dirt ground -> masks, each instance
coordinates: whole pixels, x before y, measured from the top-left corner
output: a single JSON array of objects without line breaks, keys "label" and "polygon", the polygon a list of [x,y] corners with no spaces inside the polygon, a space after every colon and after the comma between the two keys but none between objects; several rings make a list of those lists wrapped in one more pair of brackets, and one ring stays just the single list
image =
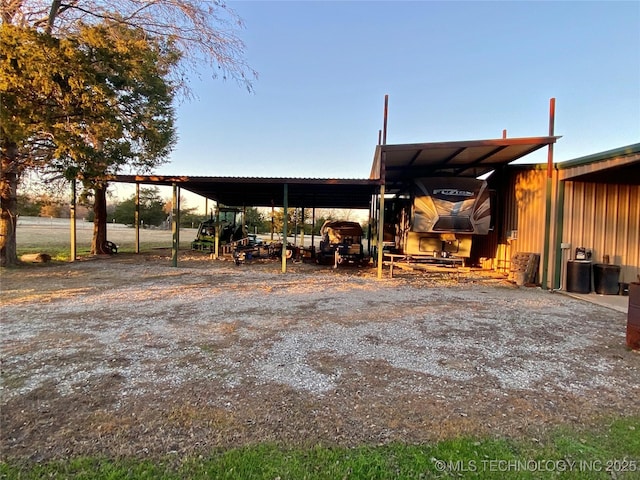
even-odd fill
[{"label": "dirt ground", "polygon": [[28,266],[2,271],[1,400],[1,441],[3,457],[39,460],[88,454],[146,457],[208,453],[214,449],[264,442],[292,445],[375,445],[395,441],[418,443],[467,434],[535,438],[556,425],[590,425],[612,417],[640,414],[640,356],[625,348],[625,314],[536,288],[518,288],[499,276],[471,270],[458,280],[453,275],[399,272],[395,278],[375,279],[375,269],[323,267],[292,262],[286,275],[280,273],[280,261],[258,261],[238,266],[229,261],[211,261],[205,254],[182,251],[178,268],[171,268],[168,250],[149,254],[86,258],[78,262]]}]

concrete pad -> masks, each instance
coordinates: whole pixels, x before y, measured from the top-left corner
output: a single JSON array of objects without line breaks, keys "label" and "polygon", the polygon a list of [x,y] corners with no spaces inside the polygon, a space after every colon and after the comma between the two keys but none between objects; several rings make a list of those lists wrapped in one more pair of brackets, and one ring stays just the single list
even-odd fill
[{"label": "concrete pad", "polygon": [[612,309],[624,313],[628,313],[629,301],[629,297],[620,295],[603,295],[592,292],[588,294],[581,294],[563,291],[559,292],[568,296]]}]

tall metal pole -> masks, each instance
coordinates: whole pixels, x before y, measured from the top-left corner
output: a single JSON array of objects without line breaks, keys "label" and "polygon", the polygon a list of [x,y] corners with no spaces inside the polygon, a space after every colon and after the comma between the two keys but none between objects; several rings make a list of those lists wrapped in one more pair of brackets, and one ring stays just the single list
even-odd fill
[{"label": "tall metal pole", "polygon": [[246,222],[246,207],[247,206],[243,205],[242,220],[242,226],[241,224],[242,234],[243,238],[246,238],[248,233]]},{"label": "tall metal pole", "polygon": [[[378,227],[377,254],[377,278],[382,280],[383,260],[384,221],[384,208],[385,186],[386,152],[381,152],[380,171],[379,175],[381,184],[380,187],[379,212]],[[385,95],[383,129],[382,139],[383,145],[386,145],[387,133],[388,105],[388,94]]]},{"label": "tall metal pole", "polygon": [[[544,247],[542,263],[542,277],[541,281],[543,290],[548,288],[549,252],[550,252],[551,232],[552,189],[553,185],[553,141],[548,146],[547,172],[546,189],[545,222],[544,241]],[[555,112],[555,98],[550,98],[549,135],[550,137],[554,136]]]},{"label": "tall metal pole", "polygon": [[377,278],[382,280],[383,260],[383,252],[384,230],[384,206],[385,186],[383,183],[380,187],[379,213],[378,230],[378,238],[377,242],[378,246],[377,251]]},{"label": "tall metal pole", "polygon": [[71,193],[70,216],[70,229],[71,227],[70,236],[70,261],[72,262],[76,261],[77,257],[77,247],[76,224],[76,206],[77,202],[76,185],[76,181],[74,178],[71,182]]},{"label": "tall metal pole", "polygon": [[388,94],[385,95],[384,106],[383,131],[382,142],[383,143],[381,144],[386,145],[387,135],[387,131],[388,109]]}]

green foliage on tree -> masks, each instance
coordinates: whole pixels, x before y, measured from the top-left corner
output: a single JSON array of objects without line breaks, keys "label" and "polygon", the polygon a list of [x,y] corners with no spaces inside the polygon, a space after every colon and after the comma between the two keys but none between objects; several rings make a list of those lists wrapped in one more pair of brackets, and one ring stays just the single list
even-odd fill
[{"label": "green foliage on tree", "polygon": [[117,24],[108,23],[97,26],[83,26],[75,36],[58,39],[31,29],[0,24],[0,92],[3,107],[0,111],[3,155],[11,146],[17,149],[15,159],[18,168],[41,167],[68,175],[78,174],[87,179],[110,173],[125,165],[135,167],[148,167],[149,158],[167,154],[173,142],[172,86],[163,79],[180,56],[170,46],[152,41],[141,31]]},{"label": "green foliage on tree", "polygon": [[[245,208],[245,213],[244,222],[247,227],[248,233],[253,233],[256,229],[260,233],[264,233],[263,226],[264,219],[262,213],[258,209],[253,207]],[[267,232],[270,230],[266,230]]]},{"label": "green foliage on tree", "polygon": [[31,216],[35,217],[40,215],[43,204],[42,200],[38,199],[35,199],[28,195],[22,195],[18,194],[17,199],[17,211],[18,215],[27,216]]},{"label": "green foliage on tree", "polygon": [[[166,219],[166,215],[164,211],[164,199],[159,195],[159,190],[156,186],[155,188],[141,188],[139,198],[139,216],[140,226],[160,226]],[[136,196],[132,195],[131,197],[119,203],[115,208],[112,217],[115,222],[130,225],[135,225]]]},{"label": "green foliage on tree", "polygon": [[17,180],[24,169],[38,167],[50,175],[81,179],[85,188],[94,195],[94,234],[92,251],[99,254],[106,238],[106,187],[109,176],[126,167],[141,171],[149,171],[164,161],[174,143],[173,88],[165,78],[180,57],[171,44],[150,39],[144,31],[113,22],[81,27],[76,35],[60,39],[29,29],[2,24],[0,91],[3,106],[1,110],[2,196],[3,229],[6,224],[5,219],[15,218],[16,207],[13,198],[17,193]]},{"label": "green foliage on tree", "polygon": [[182,210],[180,214],[180,227],[185,228],[198,228],[201,222],[206,221],[209,217],[202,214],[196,213],[197,208],[193,208],[186,210]]}]

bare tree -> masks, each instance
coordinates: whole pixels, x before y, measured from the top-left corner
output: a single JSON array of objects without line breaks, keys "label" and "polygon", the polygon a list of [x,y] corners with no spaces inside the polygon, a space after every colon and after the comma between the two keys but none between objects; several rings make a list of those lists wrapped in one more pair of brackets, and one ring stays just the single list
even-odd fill
[{"label": "bare tree", "polygon": [[245,27],[242,19],[221,0],[127,0],[110,1],[94,0],[0,0],[2,22],[39,29],[58,37],[77,30],[81,24],[101,23],[107,20],[124,24],[130,27],[140,28],[155,38],[170,38],[182,55],[180,67],[175,72],[177,83],[188,89],[187,73],[201,72],[203,63],[209,67],[209,71],[214,78],[232,79],[251,92],[258,73],[249,67],[244,58],[245,45],[237,33]]}]

